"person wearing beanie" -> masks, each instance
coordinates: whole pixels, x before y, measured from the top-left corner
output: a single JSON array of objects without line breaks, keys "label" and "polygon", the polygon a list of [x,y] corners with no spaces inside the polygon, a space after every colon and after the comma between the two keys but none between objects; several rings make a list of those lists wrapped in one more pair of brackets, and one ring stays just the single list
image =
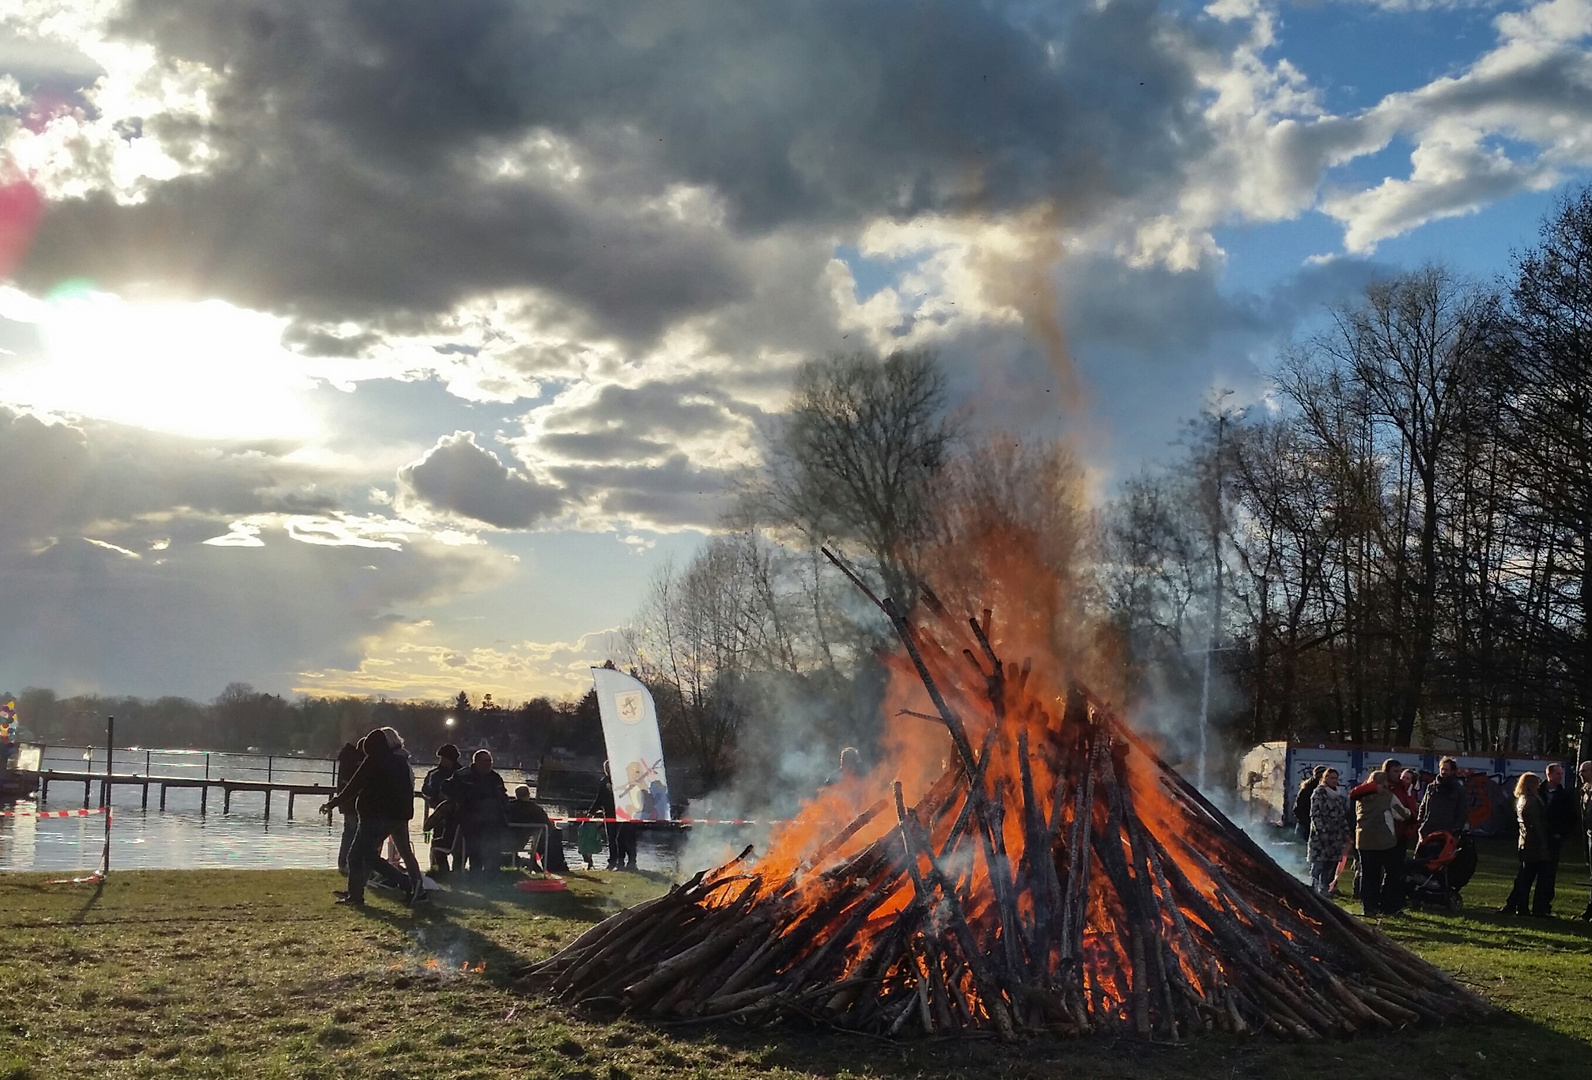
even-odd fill
[{"label": "person wearing beanie", "polygon": [[431,835],[430,856],[430,875],[435,876],[459,869],[461,832],[458,812],[460,752],[456,745],[449,743],[438,748],[436,755],[439,764],[427,772],[420,789],[428,811],[425,826]]}]

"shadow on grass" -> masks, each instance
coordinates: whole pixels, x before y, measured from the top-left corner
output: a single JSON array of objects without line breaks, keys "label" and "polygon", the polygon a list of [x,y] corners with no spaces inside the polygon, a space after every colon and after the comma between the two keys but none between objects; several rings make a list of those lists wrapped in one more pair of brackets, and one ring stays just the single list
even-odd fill
[{"label": "shadow on grass", "polygon": [[1312,1080],[1325,1071],[1385,1075],[1388,1061],[1419,1063],[1421,1073],[1449,1080],[1491,1080],[1519,1069],[1539,1080],[1584,1079],[1592,1073],[1592,1046],[1509,1012],[1492,1024],[1407,1029],[1384,1034],[1302,1044],[1259,1035],[1245,1039],[1216,1033],[1173,1044],[1109,1035],[1064,1040],[1039,1038],[1008,1046],[991,1039],[940,1038],[892,1041],[838,1030],[789,1023],[756,1030],[725,1024],[692,1026],[634,1023],[635,1028],[654,1031],[710,1060],[739,1054],[762,1068],[782,1068],[813,1076],[874,1075],[913,1080],[929,1075],[954,1080],[1054,1080],[1081,1076],[1143,1080],[1228,1080],[1288,1078]]}]

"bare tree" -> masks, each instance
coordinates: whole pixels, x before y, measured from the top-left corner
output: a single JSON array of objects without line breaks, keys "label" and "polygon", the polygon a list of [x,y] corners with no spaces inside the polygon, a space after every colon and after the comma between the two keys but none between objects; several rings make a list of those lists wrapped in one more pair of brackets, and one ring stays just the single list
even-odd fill
[{"label": "bare tree", "polygon": [[959,430],[947,412],[946,381],[930,352],[896,352],[882,360],[858,352],[806,363],[797,374],[791,409],[772,442],[760,507],[771,522],[815,538],[840,540],[861,546],[889,594],[909,609],[915,604],[919,580],[915,548],[931,528],[933,497],[932,485]]},{"label": "bare tree", "polygon": [[1522,435],[1518,449],[1524,462],[1522,511],[1536,526],[1555,535],[1559,574],[1564,578],[1562,621],[1544,627],[1563,665],[1580,720],[1578,739],[1582,758],[1592,756],[1592,467],[1592,261],[1592,186],[1563,202],[1542,227],[1539,246],[1519,259],[1511,299],[1517,347],[1512,356],[1516,370],[1511,405]]}]

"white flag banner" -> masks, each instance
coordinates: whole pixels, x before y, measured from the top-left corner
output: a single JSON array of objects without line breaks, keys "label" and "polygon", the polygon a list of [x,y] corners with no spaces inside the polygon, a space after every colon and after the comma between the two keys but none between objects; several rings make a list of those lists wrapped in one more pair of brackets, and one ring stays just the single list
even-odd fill
[{"label": "white flag banner", "polygon": [[670,805],[656,710],[651,694],[639,680],[613,669],[593,667],[592,671],[612,776],[617,817],[623,820],[670,821]]}]

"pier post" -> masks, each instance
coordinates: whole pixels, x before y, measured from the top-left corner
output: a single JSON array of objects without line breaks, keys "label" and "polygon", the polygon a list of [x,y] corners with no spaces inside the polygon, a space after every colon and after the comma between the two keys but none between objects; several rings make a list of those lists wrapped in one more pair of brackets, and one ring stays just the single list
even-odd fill
[{"label": "pier post", "polygon": [[142,786],[142,791],[141,810],[147,811],[148,798],[149,792],[149,785],[147,775]]},{"label": "pier post", "polygon": [[267,787],[264,793],[265,797],[264,816],[265,821],[269,823],[271,806],[271,789]]},{"label": "pier post", "polygon": [[267,782],[270,783],[273,778],[274,756],[268,754],[267,765]]},{"label": "pier post", "polygon": [[87,810],[89,808],[92,788],[92,779],[86,779],[83,803],[83,809]]},{"label": "pier post", "polygon": [[42,805],[46,804],[48,797],[48,779],[41,777],[38,803]]},{"label": "pier post", "polygon": [[161,783],[160,788],[159,809],[163,812],[166,808],[166,802],[168,785]]},{"label": "pier post", "polygon": [[110,804],[112,783],[111,779],[113,772],[113,748],[114,716],[107,716],[106,738],[107,758],[105,776],[102,789],[101,808],[108,808]]},{"label": "pier post", "polygon": [[202,817],[206,814],[208,788],[207,784],[201,786],[201,796],[200,811]]},{"label": "pier post", "polygon": [[287,816],[289,820],[293,819],[294,804],[296,792],[291,787],[288,791]]},{"label": "pier post", "polygon": [[207,752],[205,756],[205,780],[210,780],[210,754]]},{"label": "pier post", "polygon": [[232,792],[231,786],[223,785],[224,801],[223,813],[226,814],[230,813],[230,800]]}]

